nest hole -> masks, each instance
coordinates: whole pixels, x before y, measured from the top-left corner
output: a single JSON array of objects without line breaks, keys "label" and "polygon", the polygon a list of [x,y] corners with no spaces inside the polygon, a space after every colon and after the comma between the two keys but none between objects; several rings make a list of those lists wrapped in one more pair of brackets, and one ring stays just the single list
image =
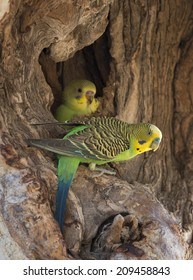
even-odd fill
[{"label": "nest hole", "polygon": [[96,86],[97,90],[96,97],[103,97],[103,90],[109,77],[110,69],[110,58],[108,37],[108,33],[106,31],[101,37],[92,44],[78,51],[71,57],[68,60],[55,63],[50,56],[50,52],[49,48],[43,49],[41,53],[39,58],[39,62],[42,68],[43,73],[48,84],[51,88],[54,97],[54,101],[51,107],[52,115],[54,113],[59,104],[61,104],[61,95],[64,88],[71,80],[76,79],[86,79],[92,81]]}]

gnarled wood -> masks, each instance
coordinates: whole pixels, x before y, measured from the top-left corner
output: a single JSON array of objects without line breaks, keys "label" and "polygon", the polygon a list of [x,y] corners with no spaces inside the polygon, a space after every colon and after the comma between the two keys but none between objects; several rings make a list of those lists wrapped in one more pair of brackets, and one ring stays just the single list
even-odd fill
[{"label": "gnarled wood", "polygon": [[[70,249],[73,257],[107,259],[182,259],[191,258],[191,252],[187,244],[192,242],[192,152],[193,148],[192,135],[192,97],[191,86],[193,81],[192,72],[192,0],[121,1],[112,0],[89,1],[85,0],[5,1],[0,13],[0,94],[1,102],[0,113],[1,117],[0,148],[0,206],[1,218],[0,229],[2,236],[0,245],[2,249],[0,258],[61,259],[69,259],[66,248]],[[154,123],[163,131],[163,139],[160,149],[154,153],[144,154],[127,162],[110,165],[117,171],[117,175],[92,179],[90,171],[80,167],[70,192],[66,217],[66,228],[64,239],[53,216],[57,184],[56,169],[56,157],[50,153],[26,146],[25,138],[57,137],[63,133],[63,129],[55,126],[32,126],[33,123],[54,122],[52,114],[60,100],[60,94],[65,84],[72,78],[88,78],[97,84],[97,96],[102,100],[98,114],[115,116],[129,122],[137,122],[141,121]]]}]

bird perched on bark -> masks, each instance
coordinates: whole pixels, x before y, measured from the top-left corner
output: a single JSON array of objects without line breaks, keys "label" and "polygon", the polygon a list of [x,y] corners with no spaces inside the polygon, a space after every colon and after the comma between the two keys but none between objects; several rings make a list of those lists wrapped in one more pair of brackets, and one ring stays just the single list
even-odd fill
[{"label": "bird perched on bark", "polygon": [[58,179],[59,179],[56,203],[56,213],[55,217],[59,224],[62,232],[64,227],[64,213],[68,191],[80,163],[86,163],[94,165],[100,165],[111,162],[123,161],[128,160],[140,154],[151,150],[156,151],[160,144],[162,137],[162,133],[155,125],[146,123],[130,124],[112,117],[91,117],[93,118],[77,121],[79,122],[66,122],[63,124],[71,126],[71,130],[65,135],[63,139],[32,139],[28,140],[29,144],[51,151],[59,155],[58,172]]},{"label": "bird perched on bark", "polygon": [[99,106],[99,102],[95,97],[96,92],[96,88],[95,84],[90,81],[86,80],[73,80],[65,87],[63,92],[62,95],[62,104],[57,108],[55,113],[55,117],[57,120],[62,122],[67,120],[71,120],[74,116],[85,115],[89,115],[97,110],[98,106]]}]

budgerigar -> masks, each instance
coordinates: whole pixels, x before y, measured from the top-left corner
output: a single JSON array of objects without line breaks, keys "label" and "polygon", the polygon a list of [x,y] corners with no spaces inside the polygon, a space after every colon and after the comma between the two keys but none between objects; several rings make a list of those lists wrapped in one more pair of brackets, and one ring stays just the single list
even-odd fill
[{"label": "budgerigar", "polygon": [[91,117],[93,118],[79,121],[75,123],[65,122],[65,126],[68,125],[72,126],[71,131],[62,139],[35,139],[29,140],[29,144],[54,152],[61,156],[61,160],[59,160],[58,172],[59,182],[59,190],[57,194],[56,217],[62,232],[64,227],[64,213],[68,191],[78,167],[79,163],[84,163],[100,165],[111,162],[123,161],[128,160],[140,154],[151,150],[156,151],[158,148],[162,138],[162,133],[155,125],[146,123],[130,124],[112,117]]},{"label": "budgerigar", "polygon": [[99,102],[95,97],[96,92],[96,88],[94,84],[90,81],[86,80],[73,80],[66,86],[63,92],[62,97],[62,104],[56,109],[55,116],[56,119],[61,122],[68,120],[71,120],[74,116],[83,115],[89,115],[97,110],[98,106],[99,106]]}]

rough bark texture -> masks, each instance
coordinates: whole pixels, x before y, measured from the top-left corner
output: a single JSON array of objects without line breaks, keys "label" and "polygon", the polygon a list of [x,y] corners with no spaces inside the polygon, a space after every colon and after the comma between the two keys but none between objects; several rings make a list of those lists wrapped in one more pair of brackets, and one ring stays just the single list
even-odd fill
[{"label": "rough bark texture", "polygon": [[[192,258],[193,214],[192,210],[193,196],[193,140],[193,97],[191,89],[193,85],[193,39],[192,0],[155,0],[151,1],[139,0],[101,0],[97,1],[79,0],[36,1],[36,0],[12,1],[4,0],[0,6],[0,96],[1,102],[0,113],[1,117],[0,152],[0,249],[0,259],[62,259],[73,258],[122,259],[183,259]],[[147,153],[127,162],[111,165],[117,172],[117,176],[104,176],[100,178],[92,178],[91,173],[84,166],[80,167],[69,194],[65,223],[66,230],[63,238],[53,217],[57,184],[56,169],[56,158],[50,153],[26,146],[25,139],[32,138],[55,137],[63,132],[59,126],[33,126],[32,123],[54,122],[52,113],[59,102],[61,92],[65,84],[73,78],[86,78],[92,80],[97,85],[97,95],[101,100],[101,107],[98,114],[115,116],[129,122],[150,122],[155,124],[163,131],[163,141],[159,150],[154,153]],[[67,247],[72,254],[67,254]]]}]

